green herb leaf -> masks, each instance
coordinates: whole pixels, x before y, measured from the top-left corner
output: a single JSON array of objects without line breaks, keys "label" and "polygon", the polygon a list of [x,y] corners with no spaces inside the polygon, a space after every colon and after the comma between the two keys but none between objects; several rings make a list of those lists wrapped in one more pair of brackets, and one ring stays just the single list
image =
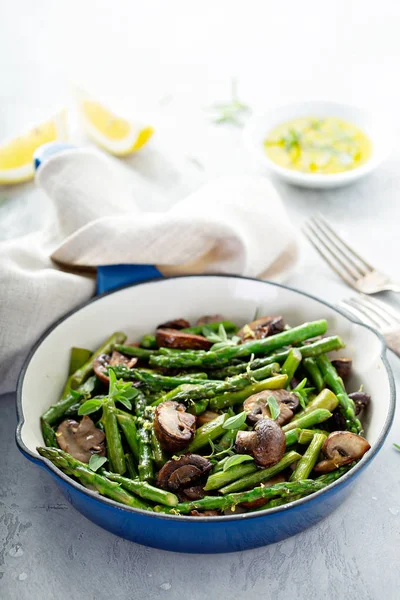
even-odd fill
[{"label": "green herb leaf", "polygon": [[227,419],[224,423],[222,427],[227,430],[238,429],[245,423],[247,417],[247,413],[244,411]]},{"label": "green herb leaf", "polygon": [[306,407],[306,402],[304,397],[302,393],[300,392],[295,392],[296,396],[298,397],[299,403],[302,409],[304,410]]},{"label": "green herb leaf", "polygon": [[116,401],[124,405],[128,410],[132,410],[132,404],[129,399],[122,396],[116,399]]},{"label": "green herb leaf", "polygon": [[219,325],[218,334],[205,326],[202,330],[203,335],[210,341],[214,343],[211,350],[216,350],[221,349],[227,346],[235,346],[241,341],[239,337],[235,336],[229,338],[224,327],[222,323]]},{"label": "green herb leaf", "polygon": [[94,454],[90,457],[89,462],[89,468],[93,471],[97,471],[106,461],[107,463],[107,458],[103,456],[100,456],[96,454]]},{"label": "green herb leaf", "polygon": [[244,455],[234,455],[228,458],[228,460],[224,463],[223,470],[224,471],[225,471],[234,466],[238,464],[240,464],[244,462],[252,461],[254,460],[252,456],[243,454]]},{"label": "green herb leaf", "polygon": [[400,445],[399,444],[393,443],[394,447],[399,451],[400,451]]},{"label": "green herb leaf", "polygon": [[304,388],[307,383],[307,378],[305,378],[292,390],[294,393],[299,392]]},{"label": "green herb leaf", "polygon": [[88,415],[97,411],[103,404],[103,400],[101,399],[92,399],[85,402],[80,406],[78,411],[78,415],[82,416],[83,415]]},{"label": "green herb leaf", "polygon": [[267,398],[267,402],[269,407],[270,414],[272,419],[275,420],[279,417],[280,413],[280,406],[275,397],[271,395]]},{"label": "green herb leaf", "polygon": [[224,104],[215,104],[208,109],[215,113],[214,123],[218,124],[225,123],[230,123],[239,126],[243,125],[240,117],[249,112],[250,108],[238,99],[237,90],[237,83],[234,78],[232,81],[232,85],[231,102]]}]

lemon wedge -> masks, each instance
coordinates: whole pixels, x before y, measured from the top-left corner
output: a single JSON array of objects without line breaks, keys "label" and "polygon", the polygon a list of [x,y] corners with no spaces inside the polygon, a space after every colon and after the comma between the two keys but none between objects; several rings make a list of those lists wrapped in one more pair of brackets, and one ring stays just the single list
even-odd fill
[{"label": "lemon wedge", "polygon": [[33,155],[36,149],[43,144],[54,141],[67,139],[67,123],[66,110],[63,110],[47,121],[33,128],[26,133],[0,145],[0,184],[13,184],[23,182],[32,179],[34,174]]},{"label": "lemon wedge", "polygon": [[97,145],[113,155],[120,156],[124,156],[135,152],[144,146],[152,136],[154,132],[153,128],[146,124],[131,121],[116,115],[107,108],[83,92],[78,92],[78,99],[79,111],[83,127],[86,133]]}]

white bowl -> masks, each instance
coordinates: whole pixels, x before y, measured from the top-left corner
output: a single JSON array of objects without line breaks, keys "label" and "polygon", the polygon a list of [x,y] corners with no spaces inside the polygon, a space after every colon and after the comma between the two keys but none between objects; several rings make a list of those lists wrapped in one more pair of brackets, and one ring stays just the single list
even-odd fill
[{"label": "white bowl", "polygon": [[[343,186],[358,180],[373,171],[382,161],[386,159],[391,150],[392,144],[391,128],[385,120],[369,112],[350,105],[332,102],[318,101],[309,101],[290,104],[277,107],[270,110],[265,114],[251,117],[243,133],[246,147],[256,161],[288,183],[303,187],[314,188],[331,188]],[[372,153],[367,162],[356,168],[342,173],[330,174],[304,173],[279,166],[268,157],[264,149],[264,141],[270,131],[276,126],[289,120],[304,116],[327,117],[338,117],[355,124],[368,135],[372,144]]]}]

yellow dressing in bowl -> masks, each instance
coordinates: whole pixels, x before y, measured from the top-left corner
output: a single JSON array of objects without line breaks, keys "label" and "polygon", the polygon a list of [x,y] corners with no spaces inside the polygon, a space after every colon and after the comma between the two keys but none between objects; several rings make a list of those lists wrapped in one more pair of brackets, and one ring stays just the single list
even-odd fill
[{"label": "yellow dressing in bowl", "polygon": [[371,156],[372,146],[370,140],[366,134],[353,124],[335,117],[300,117],[283,123],[275,127],[268,135],[264,142],[265,151],[270,159],[280,166],[301,172],[310,173],[329,174],[340,173],[357,168],[366,162]]}]

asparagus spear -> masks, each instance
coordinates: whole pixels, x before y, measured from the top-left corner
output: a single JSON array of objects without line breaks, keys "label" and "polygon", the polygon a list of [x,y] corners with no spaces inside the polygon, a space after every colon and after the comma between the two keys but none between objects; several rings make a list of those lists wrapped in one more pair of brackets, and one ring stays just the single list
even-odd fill
[{"label": "asparagus spear", "polygon": [[304,454],[297,464],[295,469],[290,477],[290,481],[298,481],[303,480],[308,478],[315,465],[318,460],[321,449],[326,437],[324,434],[316,433],[313,438]]},{"label": "asparagus spear", "polygon": [[128,346],[121,344],[115,344],[114,349],[119,352],[125,355],[130,356],[136,357],[140,359],[149,359],[151,355],[158,353],[156,350],[151,350],[135,346]]},{"label": "asparagus spear", "polygon": [[136,428],[135,418],[131,415],[120,410],[118,410],[116,414],[118,423],[121,428],[123,432],[130,449],[132,452],[137,462],[139,459],[139,447],[137,427]]},{"label": "asparagus spear", "polygon": [[144,413],[147,406],[147,399],[146,397],[141,390],[138,390],[137,389],[138,393],[134,400],[135,409],[135,413],[137,417],[141,417],[145,414]]},{"label": "asparagus spear", "polygon": [[205,412],[207,408],[209,403],[209,399],[201,399],[203,400],[199,400],[196,402],[194,401],[189,403],[187,410],[187,412],[188,412],[197,416],[200,415]]},{"label": "asparagus spear", "polygon": [[168,398],[165,396],[158,399],[153,406],[173,397],[173,399],[179,402],[190,400],[193,401],[205,398],[212,398],[228,392],[235,392],[248,386],[250,381],[260,381],[270,376],[272,371],[271,365],[259,369],[232,377],[225,380],[216,380],[201,382],[195,385],[184,383],[180,389],[173,390],[174,394],[168,394]]},{"label": "asparagus spear", "polygon": [[144,335],[140,342],[140,346],[146,349],[157,349],[157,345],[155,336],[150,334],[145,334],[147,335]]},{"label": "asparagus spear", "polygon": [[107,397],[103,404],[103,416],[102,418],[104,426],[107,443],[107,447],[114,470],[118,473],[122,475],[125,473],[126,469],[125,457],[118,425],[115,405],[114,401]]},{"label": "asparagus spear", "polygon": [[121,332],[116,332],[111,336],[107,339],[105,343],[93,353],[89,360],[79,369],[72,375],[71,383],[71,387],[74,389],[83,383],[87,378],[93,371],[93,365],[94,361],[99,355],[104,354],[110,354],[115,344],[122,344],[126,339],[126,335]]},{"label": "asparagus spear", "polygon": [[114,473],[103,471],[103,474],[109,479],[120,484],[125,489],[134,494],[146,499],[172,507],[176,506],[178,503],[178,497],[173,493],[162,490],[142,481],[129,479]]},{"label": "asparagus spear", "polygon": [[251,488],[267,480],[281,472],[293,463],[298,461],[301,457],[301,455],[294,451],[288,451],[278,463],[268,468],[258,470],[252,474],[247,475],[236,481],[228,485],[221,488],[220,491],[223,494],[227,494]]},{"label": "asparagus spear", "polygon": [[167,458],[155,433],[154,427],[152,425],[150,435],[153,454],[153,458],[156,466],[159,470],[167,462]]},{"label": "asparagus spear", "polygon": [[142,481],[146,481],[153,478],[153,469],[152,450],[151,446],[149,426],[145,422],[145,425],[138,431],[139,451],[138,467],[139,475],[139,479]]},{"label": "asparagus spear", "polygon": [[316,409],[311,412],[297,418],[291,421],[282,427],[284,432],[297,428],[306,429],[322,422],[326,420],[332,416],[331,412],[325,409]]},{"label": "asparagus spear", "polygon": [[206,366],[210,368],[226,365],[234,358],[240,358],[247,357],[253,354],[266,354],[284,346],[292,344],[297,344],[309,338],[324,334],[327,329],[327,324],[326,320],[320,320],[301,325],[274,335],[261,339],[252,340],[237,346],[227,346],[218,350],[206,352],[200,354],[193,351],[179,352],[164,356],[162,355],[157,355],[150,357],[150,364],[161,367],[168,368],[177,368]]},{"label": "asparagus spear", "polygon": [[281,369],[282,374],[286,374],[288,378],[288,387],[290,387],[290,383],[296,371],[302,360],[302,353],[296,348],[292,348],[289,352],[288,356],[282,366],[282,371]]},{"label": "asparagus spear", "polygon": [[346,420],[347,429],[354,433],[359,434],[362,432],[362,427],[360,422],[355,415],[355,405],[352,399],[347,394],[342,380],[339,376],[335,368],[326,355],[322,355],[317,358],[317,363],[326,384],[331,388],[338,398],[340,406],[340,410]]},{"label": "asparagus spear", "polygon": [[128,380],[133,379],[144,383],[151,388],[156,390],[173,389],[180,385],[189,384],[202,384],[206,379],[208,384],[213,382],[209,381],[207,373],[199,373],[194,375],[168,376],[164,376],[151,370],[139,369],[134,368],[130,369],[124,366],[115,366],[113,369],[117,377]]},{"label": "asparagus spear", "polygon": [[324,381],[320,371],[316,362],[313,357],[306,357],[303,361],[303,366],[305,370],[309,376],[312,384],[313,384],[319,393],[324,388]]},{"label": "asparagus spear", "polygon": [[247,463],[243,463],[233,466],[225,471],[221,470],[214,473],[208,477],[204,490],[207,491],[213,490],[217,490],[245,476],[255,472],[258,470],[254,462],[249,462]]},{"label": "asparagus spear", "polygon": [[[285,497],[275,498],[271,500],[266,504],[261,507],[254,509],[255,511],[259,511],[284,505],[299,499],[306,496],[315,491],[316,490],[306,490],[299,494],[290,494]],[[348,465],[332,472],[321,476],[315,479],[314,481],[321,483],[326,486],[340,478],[342,475],[350,469],[352,465]]]},{"label": "asparagus spear", "polygon": [[239,391],[233,392],[227,392],[210,399],[210,410],[220,410],[241,404],[250,396],[261,391],[268,389],[282,389],[285,385],[287,381],[287,375],[278,375],[250,385],[248,385]]},{"label": "asparagus spear", "polygon": [[226,450],[232,446],[236,439],[236,435],[239,430],[241,431],[245,431],[249,428],[248,427],[245,423],[242,426],[237,429],[233,429],[226,431],[219,441],[218,445],[222,450]]},{"label": "asparagus spear", "polygon": [[56,447],[58,446],[55,432],[54,430],[48,422],[47,422],[42,416],[40,420],[41,424],[41,428],[43,439],[45,443],[46,446],[51,447]]},{"label": "asparagus spear", "polygon": [[223,425],[228,416],[225,412],[210,422],[206,423],[199,428],[198,428],[192,441],[187,447],[181,454],[188,453],[194,453],[208,444],[212,440],[213,441],[222,435],[225,431]]},{"label": "asparagus spear", "polygon": [[[297,348],[301,353],[303,358],[315,356],[324,353],[340,349],[344,347],[345,345],[341,338],[337,336],[331,336]],[[257,369],[275,362],[282,363],[286,360],[291,350],[285,350],[273,355],[254,359],[251,364],[253,369]],[[248,367],[248,362],[242,362],[238,364],[225,367],[221,369],[212,371],[214,377],[219,378],[223,378],[245,372]]]},{"label": "asparagus spear", "polygon": [[62,470],[79,479],[86,485],[92,485],[101,494],[113,500],[132,507],[148,510],[153,510],[149,504],[125,491],[118,483],[111,481],[105,477],[91,470],[86,464],[79,461],[60,449],[38,447],[37,450],[41,456],[45,457]]},{"label": "asparagus spear", "polygon": [[69,375],[71,376],[89,360],[92,354],[90,350],[82,348],[74,347],[71,350],[70,358],[69,371]]},{"label": "asparagus spear", "polygon": [[134,479],[138,477],[135,465],[133,459],[132,455],[128,453],[125,454],[125,459],[127,471],[127,475],[128,475],[130,479]]},{"label": "asparagus spear", "polygon": [[319,433],[324,435],[327,437],[330,433],[324,430],[313,428],[315,429],[303,429],[291,430],[285,434],[286,436],[293,432],[294,431],[299,431],[298,440],[297,440],[299,444],[301,444],[308,445],[311,441],[316,433]]},{"label": "asparagus spear", "polygon": [[57,421],[63,416],[65,412],[84,397],[89,396],[94,389],[96,382],[96,377],[94,376],[90,378],[76,390],[69,390],[68,394],[51,406],[43,413],[42,417],[49,425],[53,425]]},{"label": "asparagus spear", "polygon": [[157,506],[153,509],[157,512],[168,512],[185,514],[189,513],[193,510],[225,510],[238,504],[245,502],[250,502],[264,498],[271,498],[275,496],[283,496],[297,494],[312,493],[325,487],[323,483],[313,480],[306,480],[299,482],[288,482],[278,483],[268,487],[258,487],[246,492],[236,493],[232,493],[225,496],[207,496],[201,499],[177,504],[173,510]]},{"label": "asparagus spear", "polygon": [[296,414],[296,419],[305,415],[317,409],[323,408],[328,410],[331,412],[338,406],[339,402],[337,397],[331,390],[327,389],[323,389],[314,399],[310,401],[306,408]]}]

